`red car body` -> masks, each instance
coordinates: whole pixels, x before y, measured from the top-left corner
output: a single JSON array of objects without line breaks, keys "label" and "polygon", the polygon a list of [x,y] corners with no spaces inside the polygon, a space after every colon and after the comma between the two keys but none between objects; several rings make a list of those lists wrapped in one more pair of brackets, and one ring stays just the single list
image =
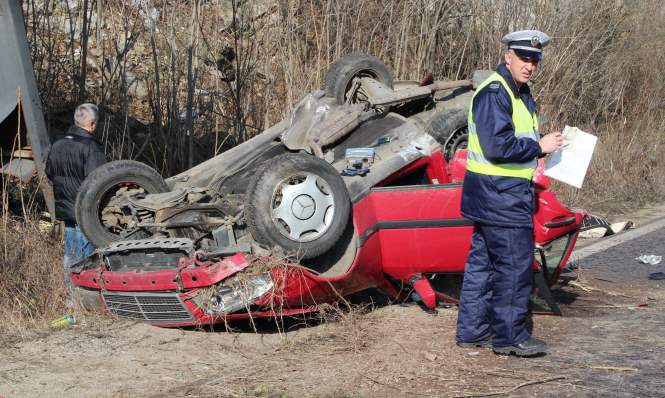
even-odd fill
[{"label": "red car body", "polygon": [[[292,263],[268,269],[271,285],[264,294],[243,303],[243,308],[227,313],[212,313],[200,305],[202,296],[234,277],[247,271],[253,260],[248,254],[236,253],[217,259],[207,259],[199,253],[178,259],[177,267],[155,270],[111,271],[102,257],[72,273],[73,282],[89,296],[93,296],[111,312],[120,316],[147,321],[158,326],[180,326],[212,324],[251,317],[267,317],[300,314],[315,311],[320,303],[330,303],[365,289],[377,288],[395,299],[414,289],[425,306],[432,308],[440,301],[455,302],[454,298],[433,290],[430,280],[433,275],[463,273],[470,244],[473,223],[460,215],[461,191],[466,159],[466,151],[459,151],[451,163],[447,163],[439,150],[431,155],[418,159],[385,180],[353,205],[353,237],[357,246],[350,265],[343,271],[330,275],[319,273],[308,267]],[[542,163],[536,174],[537,209],[534,218],[534,235],[537,251],[533,268],[544,283],[539,286],[545,289],[556,282],[573,249],[584,214],[565,207],[549,189],[549,179],[542,175]],[[391,186],[391,182],[417,170],[425,173],[427,184]]]}]

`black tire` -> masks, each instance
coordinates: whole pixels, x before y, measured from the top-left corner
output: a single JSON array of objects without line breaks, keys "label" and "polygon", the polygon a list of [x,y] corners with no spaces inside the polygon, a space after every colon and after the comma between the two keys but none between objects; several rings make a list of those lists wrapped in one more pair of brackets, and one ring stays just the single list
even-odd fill
[{"label": "black tire", "polygon": [[465,149],[468,144],[468,131],[467,127],[468,123],[467,114],[468,111],[463,109],[446,109],[435,112],[429,121],[426,128],[426,132],[435,138],[441,146],[446,160],[449,161],[453,158],[456,151],[460,149]]},{"label": "black tire", "polygon": [[[94,170],[83,182],[77,196],[75,210],[77,222],[82,231],[89,241],[97,247],[103,247],[115,241],[123,239],[121,235],[112,232],[102,223],[101,212],[106,203],[113,194],[113,191],[122,186],[135,186],[143,188],[146,193],[158,193],[167,192],[169,188],[159,173],[152,168],[142,163],[129,160],[120,160],[107,163]],[[138,238],[143,236],[134,236]]]},{"label": "black tire", "polygon": [[[307,154],[290,153],[268,160],[251,180],[247,191],[245,203],[245,215],[249,231],[257,242],[272,247],[277,246],[301,259],[313,258],[331,249],[341,237],[350,218],[351,208],[349,194],[343,181],[336,170],[326,162]],[[297,210],[293,210],[296,204],[302,206]]]},{"label": "black tire", "polygon": [[379,59],[371,55],[360,53],[355,53],[346,56],[338,60],[332,64],[325,78],[325,91],[327,96],[335,98],[337,103],[341,105],[345,103],[347,93],[351,88],[351,84],[354,77],[359,76],[371,77],[388,87],[393,89],[393,79],[387,66]]}]

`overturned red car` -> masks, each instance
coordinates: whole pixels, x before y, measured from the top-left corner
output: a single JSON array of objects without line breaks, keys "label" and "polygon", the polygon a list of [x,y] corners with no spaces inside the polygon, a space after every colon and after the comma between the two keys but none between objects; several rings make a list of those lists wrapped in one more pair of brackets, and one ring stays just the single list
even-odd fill
[{"label": "overturned red car", "polygon": [[[100,248],[95,254],[72,268],[71,277],[84,301],[98,303],[117,316],[146,321],[159,326],[183,326],[221,323],[236,319],[295,315],[319,310],[319,304],[334,302],[366,289],[377,289],[396,300],[414,291],[424,306],[434,309],[439,302],[456,302],[445,288],[445,277],[463,274],[473,223],[460,215],[460,200],[466,160],[466,111],[478,78],[454,82],[393,82],[385,66],[376,58],[356,53],[333,64],[327,78],[325,92],[306,95],[287,119],[256,137],[188,171],[163,181],[155,171],[134,162],[113,162],[97,170],[83,184],[77,203],[77,218],[85,234]],[[542,164],[534,179],[538,203],[533,225],[536,245],[535,278],[537,290],[554,311],[558,310],[548,288],[557,281],[574,247],[584,213],[567,209],[549,189],[549,179],[542,174]]]}]

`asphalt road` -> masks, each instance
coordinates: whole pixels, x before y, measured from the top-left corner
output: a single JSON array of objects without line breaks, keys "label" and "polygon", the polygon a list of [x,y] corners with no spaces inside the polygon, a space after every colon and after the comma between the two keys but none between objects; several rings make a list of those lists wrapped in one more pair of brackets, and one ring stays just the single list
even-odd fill
[{"label": "asphalt road", "polygon": [[634,258],[644,254],[665,255],[665,219],[638,229],[614,236],[585,247],[574,253],[578,267],[576,281],[555,290],[555,295],[563,304],[564,317],[557,320],[536,317],[535,323],[540,323],[551,347],[551,355],[528,362],[511,361],[516,369],[539,369],[553,376],[562,376],[566,382],[515,392],[510,396],[532,396],[537,391],[537,396],[640,397],[665,397],[665,281],[648,280],[649,273],[665,271],[665,260],[657,265],[642,264]]},{"label": "asphalt road", "polygon": [[[642,255],[656,255],[661,256],[665,259],[665,225],[659,226],[664,223],[659,221],[652,225],[660,227],[644,234],[639,230],[630,231],[624,234],[633,239],[623,241],[624,237],[620,234],[596,245],[587,247],[574,254],[579,258],[581,253],[584,257],[578,260],[578,262],[583,268],[596,270],[600,272],[605,271],[614,275],[619,279],[615,282],[646,282],[651,288],[662,289],[665,285],[663,281],[649,281],[648,277],[650,273],[665,272],[665,261],[655,265],[639,263],[636,258]],[[604,247],[608,244],[619,243],[608,248],[595,252],[596,247]],[[630,234],[635,231],[640,234]]]}]

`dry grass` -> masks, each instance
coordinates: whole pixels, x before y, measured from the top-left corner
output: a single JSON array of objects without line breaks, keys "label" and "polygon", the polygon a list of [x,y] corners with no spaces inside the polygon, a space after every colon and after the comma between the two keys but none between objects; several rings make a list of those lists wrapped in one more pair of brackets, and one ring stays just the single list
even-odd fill
[{"label": "dry grass", "polygon": [[[275,285],[264,305],[264,310],[279,314],[269,319],[258,320],[251,317],[247,320],[247,327],[238,328],[234,322],[225,322],[223,328],[228,332],[245,331],[259,332],[266,327],[280,334],[294,328],[306,327],[317,324],[326,323],[335,324],[341,327],[342,333],[336,332],[335,338],[340,339],[344,347],[359,351],[367,345],[368,323],[362,321],[362,316],[368,312],[372,304],[355,304],[348,301],[343,294],[330,285],[331,294],[334,298],[328,302],[318,302],[310,292],[305,284],[297,285],[308,279],[303,273],[307,269],[287,258],[273,255],[249,255],[247,259],[249,266],[228,281],[239,283],[241,295],[247,295],[249,279],[254,276],[269,273]],[[302,300],[297,307],[310,308],[312,312],[291,316],[280,315],[287,307],[285,289],[293,289],[298,287],[302,290]],[[204,296],[216,293],[216,288],[209,288],[202,293]],[[215,325],[199,325],[208,327],[214,330]],[[252,308],[245,308],[246,312],[252,312]]]},{"label": "dry grass", "polygon": [[[156,1],[108,1],[103,9],[92,9],[86,91],[89,99],[114,112],[106,121],[102,133],[107,152],[113,158],[140,158],[169,176],[188,167],[187,129],[194,131],[192,153],[194,163],[207,159],[230,145],[252,136],[284,116],[304,93],[320,88],[329,65],[340,56],[360,50],[383,58],[398,79],[420,79],[427,71],[439,78],[455,79],[469,76],[476,69],[493,69],[500,58],[499,39],[508,31],[521,28],[539,28],[554,37],[532,87],[547,121],[543,130],[561,129],[565,123],[599,134],[600,141],[592,172],[582,191],[565,195],[574,203],[589,206],[623,197],[631,199],[627,206],[638,206],[635,196],[651,200],[661,192],[641,182],[646,166],[656,175],[664,175],[661,163],[645,162],[644,149],[656,153],[665,115],[665,83],[660,75],[665,56],[665,10],[657,0],[631,1],[518,0],[428,1],[401,0],[371,1],[339,0],[264,0]],[[35,0],[24,2],[37,77],[48,113],[58,113],[77,101],[80,64],[82,1],[51,2],[49,11],[32,6]],[[225,81],[215,62],[227,47],[234,50],[237,60],[230,65],[237,78],[233,83]],[[190,124],[185,111],[191,108],[199,114]],[[70,36],[62,27],[72,24],[78,29]],[[42,33],[50,27],[61,27],[48,36]],[[151,6],[157,11],[153,20],[147,17]],[[607,175],[604,169],[623,171]]]},{"label": "dry grass", "polygon": [[615,217],[619,214],[626,214],[645,204],[656,202],[662,202],[665,195],[665,160],[662,155],[662,149],[665,144],[665,125],[662,120],[649,120],[637,126],[623,125],[619,123],[608,125],[606,130],[602,131],[584,187],[580,190],[561,184],[555,185],[554,189],[568,203],[588,209],[608,217]]},{"label": "dry grass", "polygon": [[2,246],[0,257],[0,325],[0,335],[7,337],[22,335],[34,329],[46,329],[46,321],[63,315],[65,291],[62,257],[63,259],[62,243],[40,228],[39,221],[12,219],[4,216],[2,223],[0,242]]},{"label": "dry grass", "polygon": [[365,316],[372,308],[368,305],[351,304],[345,301],[335,304],[323,304],[319,306],[319,314],[323,322],[330,323],[335,323],[334,327],[323,331],[318,338],[326,341],[332,346],[332,350],[341,351],[350,351],[356,353],[363,351],[375,341],[376,337],[373,333],[375,324]]},{"label": "dry grass", "polygon": [[[90,9],[86,96],[112,112],[103,124],[102,137],[110,158],[139,158],[169,176],[189,166],[190,150],[187,129],[194,132],[190,156],[195,163],[211,157],[230,145],[251,137],[282,118],[305,92],[320,88],[329,65],[340,56],[357,51],[375,54],[386,62],[397,79],[418,79],[429,71],[439,78],[455,79],[469,76],[476,69],[493,69],[500,58],[499,40],[506,32],[521,28],[539,28],[554,38],[532,86],[541,107],[545,131],[560,129],[567,123],[597,134],[600,139],[590,175],[581,191],[559,188],[570,205],[607,209],[632,208],[661,197],[660,176],[665,175],[664,164],[658,159],[665,116],[665,83],[661,76],[665,53],[665,9],[657,0],[629,1],[518,0],[428,1],[399,0],[373,1],[337,0],[263,0],[157,1],[108,1],[103,8]],[[47,10],[34,5],[37,0],[26,0],[24,7],[37,78],[48,115],[61,113],[77,101],[83,39],[82,1],[50,2]],[[230,47],[237,57],[229,66],[237,80],[225,81],[215,62]],[[186,112],[190,108],[199,115],[190,120]]]}]

